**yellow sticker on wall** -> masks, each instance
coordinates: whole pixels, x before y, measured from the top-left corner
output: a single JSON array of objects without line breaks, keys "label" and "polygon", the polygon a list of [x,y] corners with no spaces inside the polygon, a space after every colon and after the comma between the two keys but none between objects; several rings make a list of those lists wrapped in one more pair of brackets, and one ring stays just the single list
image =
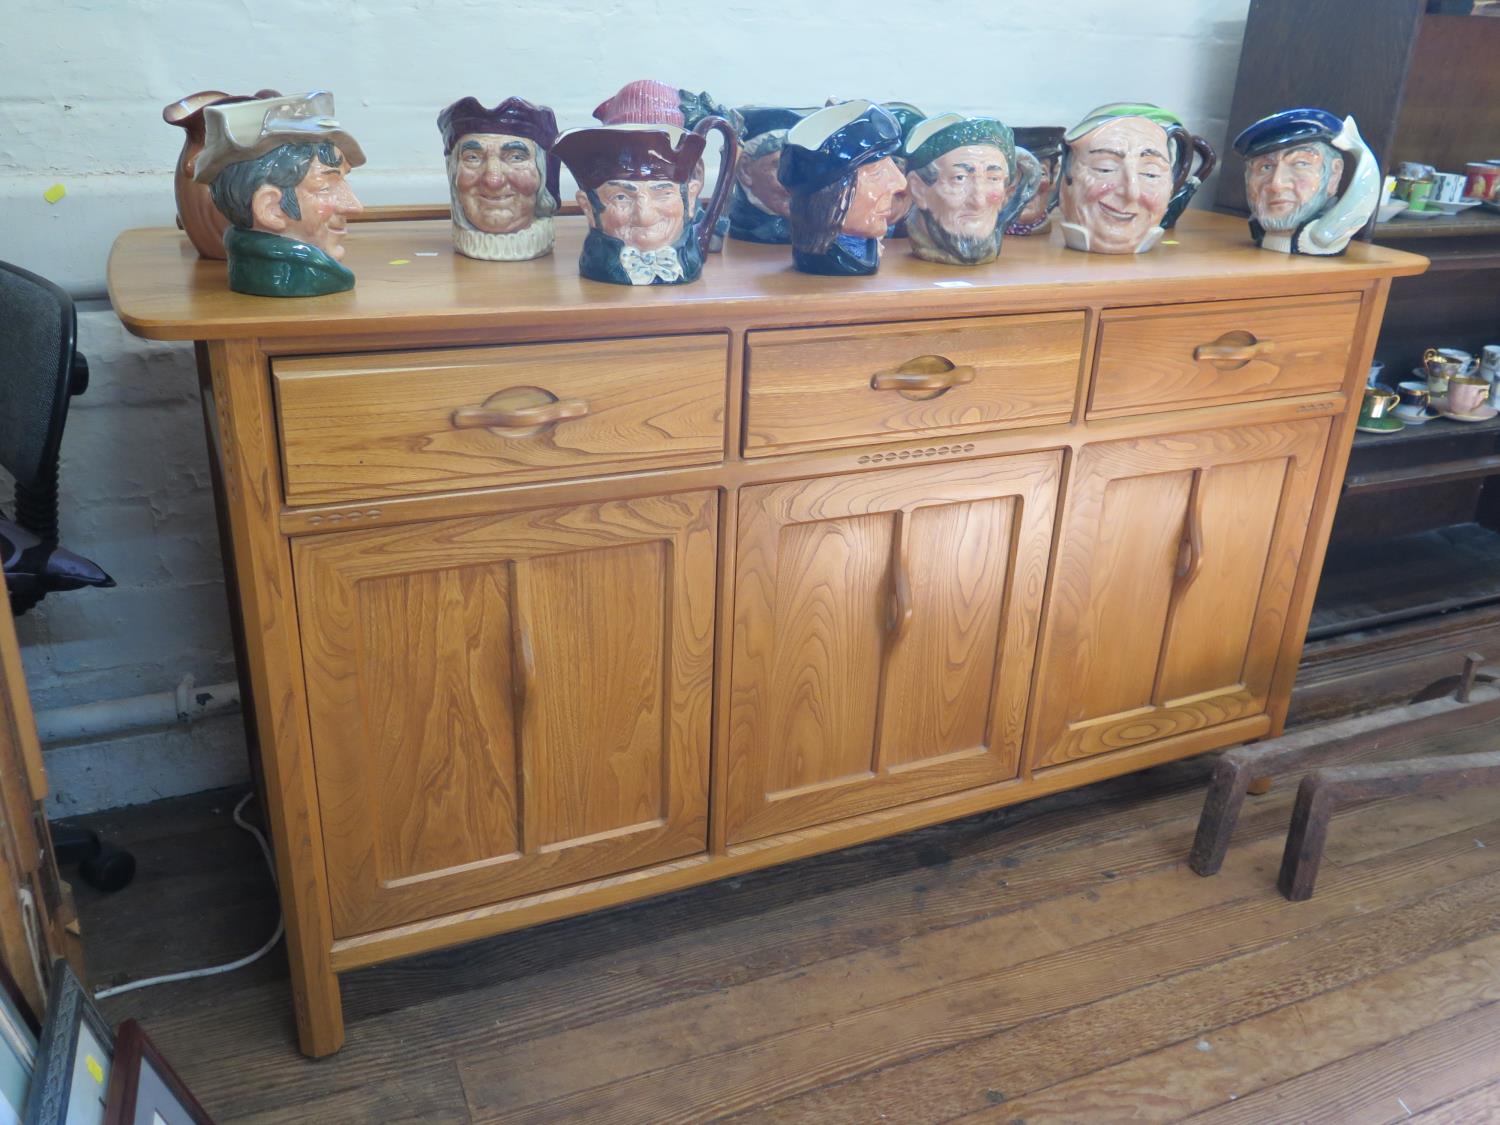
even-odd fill
[{"label": "yellow sticker on wall", "polygon": [[102,1084],[104,1080],[104,1072],[102,1066],[95,1057],[91,1055],[87,1055],[85,1061],[86,1067],[89,1073],[97,1083]]},{"label": "yellow sticker on wall", "polygon": [[55,204],[65,197],[66,193],[66,189],[64,185],[60,183],[56,183],[45,190],[43,194],[45,200],[50,204]]}]

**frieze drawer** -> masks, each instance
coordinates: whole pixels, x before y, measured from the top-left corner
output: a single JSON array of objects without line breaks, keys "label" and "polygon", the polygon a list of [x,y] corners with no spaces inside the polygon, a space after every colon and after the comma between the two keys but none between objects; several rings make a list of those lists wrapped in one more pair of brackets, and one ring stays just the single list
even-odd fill
[{"label": "frieze drawer", "polygon": [[273,360],[287,502],[296,505],[369,500],[642,469],[708,463],[722,459],[728,339],[719,333],[694,336],[556,343]]},{"label": "frieze drawer", "polygon": [[1337,391],[1343,380],[1360,308],[1359,294],[1336,293],[1308,297],[1218,302],[1167,307],[1109,309],[1102,314],[1100,352],[1088,416],[1101,417]]},{"label": "frieze drawer", "polygon": [[811,329],[760,330],[747,333],[747,404],[745,456],[756,457],[809,449],[841,447],[909,437],[929,437],[1070,422],[1077,392],[1085,323],[1082,311]]}]

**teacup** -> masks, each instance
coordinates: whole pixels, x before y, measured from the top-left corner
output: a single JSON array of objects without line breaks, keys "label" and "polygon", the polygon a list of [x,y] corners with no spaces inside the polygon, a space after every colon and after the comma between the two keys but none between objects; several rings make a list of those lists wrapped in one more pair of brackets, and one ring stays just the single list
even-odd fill
[{"label": "teacup", "polygon": [[1430,393],[1425,383],[1414,381],[1404,381],[1397,384],[1399,404],[1393,413],[1406,417],[1425,418],[1430,401]]},{"label": "teacup", "polygon": [[1446,394],[1450,380],[1464,374],[1473,358],[1466,353],[1456,349],[1442,348],[1427,348],[1423,356],[1423,365],[1427,374],[1429,391],[1435,396]]},{"label": "teacup", "polygon": [[1490,385],[1484,380],[1475,376],[1461,376],[1450,380],[1447,395],[1448,413],[1460,415],[1472,415],[1486,404]]},{"label": "teacup", "polygon": [[1481,373],[1486,379],[1492,382],[1500,378],[1500,344],[1484,346],[1482,350]]},{"label": "teacup", "polygon": [[1360,423],[1379,420],[1386,417],[1400,402],[1399,396],[1383,385],[1365,388],[1359,418]]}]

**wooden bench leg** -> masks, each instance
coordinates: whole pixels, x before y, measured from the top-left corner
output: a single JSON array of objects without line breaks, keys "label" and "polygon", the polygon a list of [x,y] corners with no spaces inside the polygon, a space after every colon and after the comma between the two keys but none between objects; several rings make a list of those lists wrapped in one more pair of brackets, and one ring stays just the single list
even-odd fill
[{"label": "wooden bench leg", "polygon": [[1190,869],[1202,877],[1216,874],[1222,867],[1247,789],[1249,767],[1231,753],[1220,756],[1215,765],[1188,861]]},{"label": "wooden bench leg", "polygon": [[1500,750],[1470,754],[1448,755],[1376,764],[1318,769],[1308,774],[1299,786],[1278,880],[1278,888],[1290,901],[1303,901],[1312,897],[1332,813],[1347,802],[1391,796],[1452,792],[1483,785],[1500,785]]}]

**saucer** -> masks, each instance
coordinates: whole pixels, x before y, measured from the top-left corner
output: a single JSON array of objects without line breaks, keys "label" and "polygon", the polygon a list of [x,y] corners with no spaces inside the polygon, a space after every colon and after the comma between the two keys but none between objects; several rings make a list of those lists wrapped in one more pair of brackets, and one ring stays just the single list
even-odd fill
[{"label": "saucer", "polygon": [[1390,433],[1397,432],[1405,428],[1405,423],[1399,418],[1388,416],[1380,418],[1367,419],[1358,423],[1355,429],[1369,433]]},{"label": "saucer", "polygon": [[1430,412],[1424,408],[1409,408],[1405,406],[1398,406],[1391,411],[1392,415],[1398,418],[1408,425],[1423,425],[1438,415]]},{"label": "saucer", "polygon": [[1442,417],[1461,422],[1475,423],[1488,421],[1500,415],[1500,410],[1487,405],[1483,405],[1471,414],[1462,414],[1443,412]]}]

